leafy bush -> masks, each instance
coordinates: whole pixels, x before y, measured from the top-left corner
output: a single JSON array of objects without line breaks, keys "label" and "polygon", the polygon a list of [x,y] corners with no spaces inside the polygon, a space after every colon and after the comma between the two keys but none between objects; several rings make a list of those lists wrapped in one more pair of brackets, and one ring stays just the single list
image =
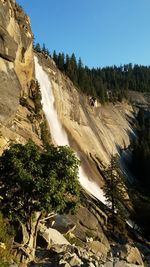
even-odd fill
[{"label": "leafy bush", "polygon": [[7,266],[9,261],[13,258],[11,254],[11,251],[13,239],[13,233],[12,229],[9,224],[8,220],[4,218],[2,214],[0,212],[0,267],[4,267]]},{"label": "leafy bush", "polygon": [[[2,196],[2,210],[4,214],[7,214],[11,220],[16,220],[25,224],[29,237],[27,244],[32,240],[31,235],[33,234],[34,238],[33,243],[34,249],[36,245],[37,230],[39,221],[42,215],[52,212],[57,212],[62,213],[67,212],[76,208],[79,201],[80,186],[78,176],[78,169],[79,161],[76,157],[74,152],[68,147],[55,147],[52,145],[43,151],[38,148],[31,140],[26,145],[14,144],[7,150],[3,154],[0,158],[0,196]],[[35,229],[33,229],[31,221],[34,221]],[[35,232],[34,233],[30,231],[31,229]]]},{"label": "leafy bush", "polygon": [[72,150],[68,147],[55,147],[52,145],[48,147],[46,151],[42,151],[30,140],[26,145],[16,144],[11,145],[10,149],[5,151],[0,158],[0,195],[3,197],[2,202],[2,208],[6,213],[8,215],[15,217],[17,216],[21,221],[24,217],[25,221],[34,211],[41,211],[46,210],[47,212],[56,211],[63,212],[67,209],[76,206],[76,202],[78,202],[79,192],[78,167],[79,161]]}]

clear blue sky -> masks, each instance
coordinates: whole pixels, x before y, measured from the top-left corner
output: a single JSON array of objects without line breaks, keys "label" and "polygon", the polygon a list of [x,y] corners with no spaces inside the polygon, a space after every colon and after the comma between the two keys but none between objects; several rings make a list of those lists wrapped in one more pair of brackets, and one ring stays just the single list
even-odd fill
[{"label": "clear blue sky", "polygon": [[81,57],[84,64],[90,67],[106,66],[111,65],[118,65],[126,63],[134,63],[146,65],[150,65],[150,0],[42,0],[16,0],[24,9],[31,19],[33,33],[35,37],[35,41],[41,44],[45,43],[46,47],[51,51],[64,52],[70,54],[74,52],[77,58]]}]

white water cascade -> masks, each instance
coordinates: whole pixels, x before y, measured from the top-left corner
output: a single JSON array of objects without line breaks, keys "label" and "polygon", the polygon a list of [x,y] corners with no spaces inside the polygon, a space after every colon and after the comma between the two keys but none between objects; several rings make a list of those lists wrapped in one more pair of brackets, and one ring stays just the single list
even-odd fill
[{"label": "white water cascade", "polygon": [[[69,146],[69,141],[67,135],[67,134],[63,128],[57,114],[57,112],[54,107],[54,103],[55,101],[52,89],[51,83],[48,77],[48,76],[41,66],[39,65],[37,57],[34,58],[35,64],[35,72],[36,78],[38,81],[40,85],[41,94],[42,96],[42,100],[43,110],[47,119],[52,137],[55,143],[60,146],[67,145]],[[105,203],[105,198],[102,190],[96,183],[89,180],[84,171],[82,167],[80,165],[79,170],[79,180],[82,187],[102,202]]]}]

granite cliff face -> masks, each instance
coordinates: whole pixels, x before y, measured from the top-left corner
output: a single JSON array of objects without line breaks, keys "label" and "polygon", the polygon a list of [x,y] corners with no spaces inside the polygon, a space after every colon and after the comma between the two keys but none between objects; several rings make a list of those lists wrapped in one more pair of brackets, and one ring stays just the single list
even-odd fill
[{"label": "granite cliff face", "polygon": [[[0,130],[1,134],[0,141],[0,153],[2,153],[3,149],[8,146],[9,141],[12,141],[24,143],[30,137],[40,144],[39,136],[39,124],[35,119],[33,123],[28,119],[33,112],[34,114],[34,103],[29,97],[31,98],[31,89],[33,89],[34,73],[33,51],[32,47],[33,37],[30,24],[30,19],[24,12],[15,2],[14,0],[0,0]],[[21,105],[20,102],[21,97],[30,102],[26,107]]]},{"label": "granite cliff face", "polygon": [[[38,93],[38,87],[36,82],[34,60],[34,54],[32,46],[33,36],[29,19],[20,6],[11,0],[0,0],[0,97],[0,154],[8,146],[10,142],[25,143],[30,137],[38,146],[43,146],[42,135],[42,124],[45,119],[41,106],[37,113],[35,97]],[[51,58],[39,52],[37,56],[40,64],[48,75],[52,88],[55,100],[55,108],[61,123],[68,135],[68,139],[71,147],[75,149],[79,155],[82,162],[82,166],[87,176],[101,186],[103,185],[103,178],[101,175],[101,168],[109,163],[112,154],[120,153],[122,149],[126,149],[130,143],[130,136],[133,132],[131,123],[134,116],[132,106],[125,102],[116,104],[111,103],[103,105],[97,101],[97,105],[91,106],[90,97],[82,94],[78,90],[69,79],[64,74],[60,72]]]},{"label": "granite cliff face", "polygon": [[[21,143],[25,143],[30,138],[40,146],[44,145],[41,139],[42,131],[41,124],[45,119],[41,106],[37,113],[35,97],[38,92],[38,88],[35,77],[34,62],[34,54],[32,46],[33,36],[29,18],[14,0],[0,0],[0,154],[7,148],[10,142]],[[106,166],[109,162],[112,154],[119,153],[130,145],[130,137],[133,133],[132,126],[132,122],[134,118],[133,107],[126,102],[115,104],[110,103],[102,106],[99,102],[94,106],[92,106],[89,97],[81,94],[68,78],[58,70],[54,62],[51,58],[44,56],[42,53],[36,54],[40,63],[48,75],[51,83],[53,92],[55,99],[55,105],[60,121],[68,135],[69,143],[79,154],[84,168],[89,178],[96,181],[100,186],[104,183],[101,174],[101,169],[102,165]],[[93,251],[91,255],[93,262],[87,254],[87,266],[99,266],[96,259],[94,263],[95,250],[99,250],[104,251],[104,256],[111,249],[107,238],[105,234],[107,226],[107,217],[103,208],[101,210],[96,204],[92,204],[92,200],[87,196],[85,203],[80,206],[77,216],[71,218],[75,224],[76,229],[74,234],[78,237],[82,237],[82,241],[86,242],[86,232],[90,231],[96,240],[88,244]],[[124,263],[116,266],[136,266]],[[131,260],[127,263],[136,264],[136,260]],[[138,265],[143,266],[141,256]],[[72,266],[69,259],[66,266]],[[101,266],[110,266],[112,262],[109,263]],[[84,261],[85,257],[80,257]]]},{"label": "granite cliff face", "polygon": [[[0,0],[0,92],[1,96],[0,101],[1,144],[1,152],[10,139],[19,142],[25,142],[28,138],[32,138],[36,143],[41,144],[40,137],[40,121],[34,116],[34,110],[35,106],[32,97],[35,77],[34,76],[34,67],[32,43],[33,39],[29,18],[15,2],[11,0]],[[110,104],[102,106],[99,102],[96,107],[91,106],[88,97],[78,92],[70,80],[59,71],[51,58],[45,59],[43,55],[39,55],[40,61],[48,74],[52,85],[55,98],[55,104],[60,120],[68,134],[69,139],[71,146],[78,150],[85,168],[89,175],[99,181],[99,174],[98,170],[101,164],[108,164],[111,153],[115,154],[121,148],[127,148],[130,143],[129,137],[132,132],[131,126],[129,122],[133,115],[132,107],[126,103],[116,105]],[[26,100],[26,105],[20,105],[20,99]]]},{"label": "granite cliff face", "polygon": [[115,104],[110,103],[102,106],[98,101],[96,106],[91,106],[90,102],[90,98],[80,93],[74,86],[71,81],[58,70],[53,60],[49,58],[46,59],[39,53],[39,61],[47,73],[51,82],[54,96],[55,98],[55,106],[60,120],[64,128],[68,134],[70,145],[78,152],[83,163],[83,166],[88,176],[97,181],[97,183],[102,184],[101,176],[99,171],[102,165],[106,166],[109,162],[112,154],[120,153],[122,149],[126,149],[130,143],[130,138],[133,133],[131,122],[134,117],[133,107],[126,102]]}]

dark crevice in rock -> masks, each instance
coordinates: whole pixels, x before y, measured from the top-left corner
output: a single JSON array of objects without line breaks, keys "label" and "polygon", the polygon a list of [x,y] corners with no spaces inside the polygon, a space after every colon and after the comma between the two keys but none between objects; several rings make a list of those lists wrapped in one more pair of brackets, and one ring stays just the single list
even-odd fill
[{"label": "dark crevice in rock", "polygon": [[0,53],[0,57],[10,62],[14,62],[14,58],[8,55]]}]

